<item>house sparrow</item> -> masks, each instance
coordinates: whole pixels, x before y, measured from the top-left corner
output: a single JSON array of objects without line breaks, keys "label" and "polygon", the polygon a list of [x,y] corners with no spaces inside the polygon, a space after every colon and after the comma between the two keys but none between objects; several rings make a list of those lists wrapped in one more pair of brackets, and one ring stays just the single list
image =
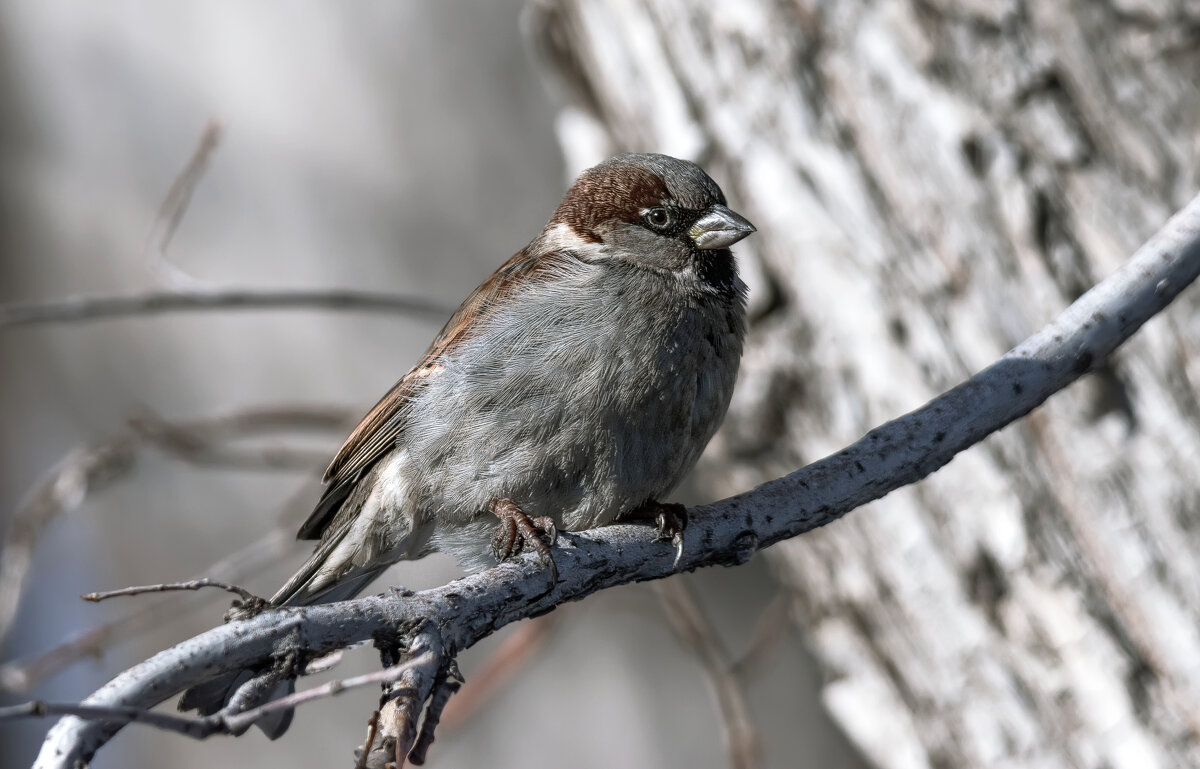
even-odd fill
[{"label": "house sparrow", "polygon": [[[678,507],[657,502],[687,474],[718,427],[728,406],[742,353],[745,291],[729,247],[756,229],[728,207],[720,188],[695,164],[660,154],[625,154],[586,170],[568,191],[540,235],[498,269],[462,303],[417,364],[374,406],[342,446],[325,475],[325,491],[298,536],[319,541],[314,553],[270,601],[278,607],[328,602],[354,597],[392,563],[438,551],[453,554],[467,570],[483,569],[527,547],[539,552],[556,575],[547,542],[556,529],[583,530],[621,520],[657,519],[668,534],[679,531]],[[208,714],[221,708],[235,679],[228,677],[192,689],[180,704]],[[263,730],[282,733],[287,721]]]}]

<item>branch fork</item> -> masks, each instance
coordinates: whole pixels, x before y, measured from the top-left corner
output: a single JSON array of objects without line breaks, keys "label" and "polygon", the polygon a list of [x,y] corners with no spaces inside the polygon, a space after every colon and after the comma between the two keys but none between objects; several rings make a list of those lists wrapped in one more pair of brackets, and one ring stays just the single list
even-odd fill
[{"label": "branch fork", "polygon": [[[407,651],[408,658],[422,660],[420,664],[410,666],[395,680],[385,685],[380,708],[373,717],[377,729],[363,749],[356,750],[357,766],[382,769],[391,766],[402,769],[406,760],[415,765],[424,764],[442,713],[451,695],[458,690],[462,682],[454,657],[443,645],[441,634],[433,623],[425,623],[411,637]],[[385,666],[389,664],[390,650],[386,649],[381,652]]]}]

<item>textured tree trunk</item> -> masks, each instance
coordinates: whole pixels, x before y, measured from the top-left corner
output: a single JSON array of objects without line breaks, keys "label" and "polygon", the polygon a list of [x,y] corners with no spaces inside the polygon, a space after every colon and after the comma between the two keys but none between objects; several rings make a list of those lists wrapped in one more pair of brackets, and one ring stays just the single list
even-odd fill
[{"label": "textured tree trunk", "polygon": [[[656,150],[701,160],[761,233],[737,249],[752,290],[752,331],[731,413],[701,468],[699,483],[715,498],[752,486],[837,449],[991,362],[1119,264],[1197,190],[1200,141],[1200,3],[1195,0],[893,0],[686,2],[682,0],[568,0],[534,5],[529,29],[565,102],[558,129],[574,170],[615,149]],[[923,482],[769,552],[780,578],[795,591],[795,618],[827,675],[824,702],[852,739],[878,767],[1183,767],[1200,765],[1200,297],[1193,290],[1088,379]]]}]

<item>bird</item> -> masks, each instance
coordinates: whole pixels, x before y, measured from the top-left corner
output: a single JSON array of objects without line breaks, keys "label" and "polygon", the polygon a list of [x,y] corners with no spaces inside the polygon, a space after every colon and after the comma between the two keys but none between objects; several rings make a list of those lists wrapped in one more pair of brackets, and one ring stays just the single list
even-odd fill
[{"label": "bird", "polygon": [[[724,418],[737,376],[745,331],[746,289],[730,247],[757,230],[747,219],[729,208],[720,187],[696,164],[664,154],[618,154],[582,173],[569,188],[542,231],[471,293],[438,333],[421,358],[368,412],[334,457],[325,474],[323,493],[297,537],[319,540],[313,553],[269,601],[270,606],[299,606],[343,600],[358,594],[391,564],[435,552],[451,553],[468,572],[487,568],[526,550],[535,551],[557,580],[551,545],[558,530],[579,531],[630,519],[657,522],[661,536],[679,542],[686,518],[680,505],[660,501],[688,474]],[[219,710],[247,674],[227,674],[188,690],[179,706],[209,715]],[[257,725],[273,739],[282,734],[292,719],[290,711]]]}]

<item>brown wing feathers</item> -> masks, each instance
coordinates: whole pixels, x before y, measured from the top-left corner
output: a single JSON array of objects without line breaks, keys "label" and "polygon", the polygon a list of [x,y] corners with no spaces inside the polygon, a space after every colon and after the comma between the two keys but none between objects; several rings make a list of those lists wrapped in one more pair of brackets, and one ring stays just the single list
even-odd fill
[{"label": "brown wing feathers", "polygon": [[325,534],[329,524],[361,478],[395,446],[404,428],[404,408],[412,396],[428,377],[435,376],[440,369],[443,355],[472,334],[474,325],[484,316],[497,298],[533,276],[540,266],[547,267],[555,261],[552,256],[529,255],[524,250],[511,258],[469,296],[447,322],[426,351],[420,364],[405,374],[367,414],[346,440],[332,461],[324,476],[326,487],[315,508],[298,532],[299,539],[319,539]]},{"label": "brown wing feathers", "polygon": [[414,369],[407,374],[372,408],[347,439],[326,471],[324,478],[326,486],[314,510],[301,527],[297,535],[298,539],[320,539],[327,525],[361,476],[383,456],[399,436],[402,429],[402,408],[412,393]]}]

